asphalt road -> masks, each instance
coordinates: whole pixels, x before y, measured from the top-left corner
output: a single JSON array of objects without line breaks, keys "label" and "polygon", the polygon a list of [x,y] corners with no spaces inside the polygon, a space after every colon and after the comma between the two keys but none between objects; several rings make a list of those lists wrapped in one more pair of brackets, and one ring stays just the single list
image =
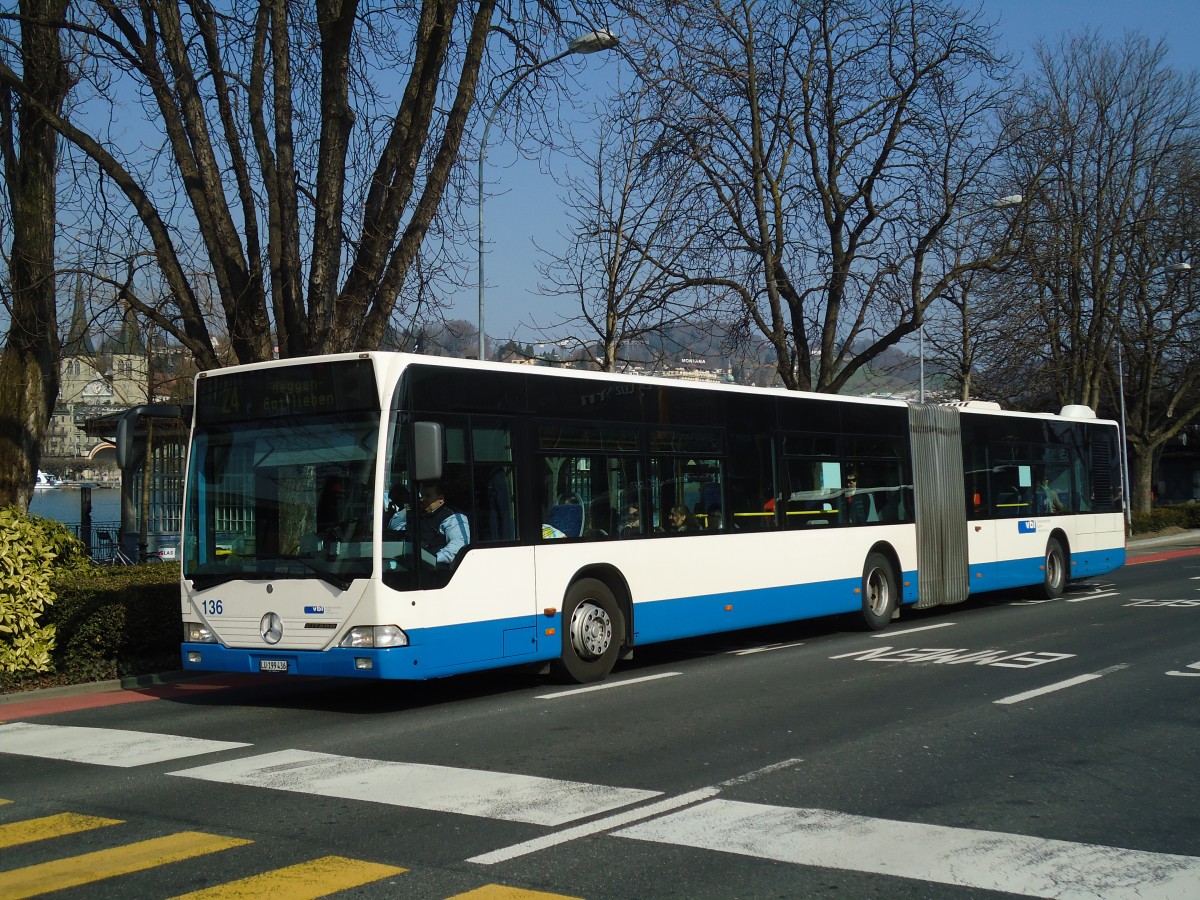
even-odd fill
[{"label": "asphalt road", "polygon": [[1133,564],[1108,578],[1088,580],[1057,602],[1031,602],[1017,592],[980,597],[954,608],[907,615],[878,636],[833,619],[642,649],[597,689],[566,689],[519,670],[416,685],[212,678],[136,690],[54,693],[0,706],[0,896],[158,898],[209,889],[207,896],[325,896],[433,898],[826,897],[1198,897],[1200,886],[1200,541],[1142,547]]}]

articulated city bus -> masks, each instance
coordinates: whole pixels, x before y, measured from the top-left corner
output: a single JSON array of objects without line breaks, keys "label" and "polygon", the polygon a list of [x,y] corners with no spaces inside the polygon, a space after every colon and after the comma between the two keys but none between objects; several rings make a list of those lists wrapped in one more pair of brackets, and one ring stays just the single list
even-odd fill
[{"label": "articulated city bus", "polygon": [[197,377],[182,539],[183,658],[186,669],[421,680],[502,666],[541,663],[568,681],[599,681],[639,645],[821,616],[852,613],[868,629],[884,628],[903,608],[958,603],[974,592],[1028,586],[1055,598],[1071,579],[1112,571],[1125,557],[1118,428],[1083,407],[1067,407],[1058,415],[1002,412],[995,404],[931,405],[384,353],[359,353],[255,364],[202,373]]}]

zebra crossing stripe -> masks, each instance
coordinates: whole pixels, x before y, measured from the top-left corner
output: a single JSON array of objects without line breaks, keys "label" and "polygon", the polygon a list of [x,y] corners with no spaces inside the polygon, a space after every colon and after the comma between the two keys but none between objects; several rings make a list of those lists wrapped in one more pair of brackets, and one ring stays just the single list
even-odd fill
[{"label": "zebra crossing stripe", "polygon": [[63,813],[39,818],[0,825],[0,849],[6,848],[67,835],[80,833],[112,825],[123,824],[122,820],[104,818],[68,813]]},{"label": "zebra crossing stripe", "polygon": [[285,897],[289,900],[315,900],[333,893],[358,887],[405,873],[408,869],[336,856],[327,856],[182,895],[173,900],[243,900],[254,897]]},{"label": "zebra crossing stripe", "polygon": [[52,861],[0,873],[0,896],[7,900],[19,900],[50,892],[93,883],[101,880],[252,843],[248,840],[195,832],[183,832],[132,844]]},{"label": "zebra crossing stripe", "polygon": [[441,766],[373,760],[297,750],[285,750],[173,772],[176,776],[290,792],[388,804],[394,806],[460,814],[537,825],[555,826],[661,796],[661,792],[613,787],[540,777]]},{"label": "zebra crossing stripe", "polygon": [[1133,850],[1011,834],[871,818],[817,809],[798,809],[723,800],[713,800],[661,818],[644,822],[614,833],[618,837],[724,852],[788,863],[882,875],[1041,898],[1135,900],[1200,897],[1200,858]]},{"label": "zebra crossing stripe", "polygon": [[113,729],[14,722],[0,725],[0,753],[5,753],[125,768],[140,766],[226,750],[250,746],[245,743],[209,740],[178,736]]}]

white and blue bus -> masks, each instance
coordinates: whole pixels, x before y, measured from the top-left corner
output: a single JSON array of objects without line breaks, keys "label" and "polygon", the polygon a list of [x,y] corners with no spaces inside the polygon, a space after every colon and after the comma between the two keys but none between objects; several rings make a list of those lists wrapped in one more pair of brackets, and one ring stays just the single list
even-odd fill
[{"label": "white and blue bus", "polygon": [[960,602],[976,592],[1025,586],[1058,597],[1069,580],[1115,570],[1125,557],[1118,428],[1083,407],[1067,407],[1059,415],[1003,412],[993,404],[931,405],[384,353],[359,353],[255,364],[201,373],[196,382],[182,541],[183,663],[186,669],[420,680],[522,663],[549,665],[564,680],[601,680],[638,645],[822,616],[853,613],[868,629],[884,628],[900,610]]}]

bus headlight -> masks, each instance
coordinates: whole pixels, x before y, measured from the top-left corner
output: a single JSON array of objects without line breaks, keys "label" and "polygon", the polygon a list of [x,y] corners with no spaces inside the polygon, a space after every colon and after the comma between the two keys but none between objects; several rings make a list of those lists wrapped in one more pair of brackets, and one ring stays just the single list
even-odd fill
[{"label": "bus headlight", "polygon": [[338,645],[343,648],[380,648],[408,646],[408,638],[404,631],[395,625],[386,625],[382,626],[359,626],[350,629]]},{"label": "bus headlight", "polygon": [[192,643],[217,643],[217,638],[213,632],[206,626],[200,623],[188,622],[184,622],[184,641]]}]

